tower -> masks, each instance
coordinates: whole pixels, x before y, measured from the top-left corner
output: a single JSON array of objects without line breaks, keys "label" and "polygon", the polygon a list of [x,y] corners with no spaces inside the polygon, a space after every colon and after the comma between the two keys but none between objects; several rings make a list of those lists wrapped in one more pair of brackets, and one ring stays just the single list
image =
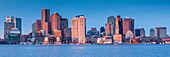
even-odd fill
[{"label": "tower", "polygon": [[121,16],[117,16],[115,20],[115,34],[113,40],[114,38],[114,43],[118,43],[118,44],[122,43],[122,34],[119,33],[122,33],[122,27],[121,29],[122,24],[119,23],[123,23],[120,21],[122,21],[120,17]]},{"label": "tower", "polygon": [[71,35],[72,33],[72,41],[76,43],[83,44],[85,44],[85,40],[86,28],[86,20],[84,16],[85,15],[78,15],[80,16],[76,16],[76,17],[72,19],[72,30],[71,28],[72,32]]}]

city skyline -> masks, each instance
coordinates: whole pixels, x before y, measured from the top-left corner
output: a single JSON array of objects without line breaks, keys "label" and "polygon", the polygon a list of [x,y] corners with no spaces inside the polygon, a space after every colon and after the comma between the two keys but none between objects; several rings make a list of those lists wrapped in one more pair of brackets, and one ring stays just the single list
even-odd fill
[{"label": "city skyline", "polygon": [[[80,5],[78,5],[83,7],[75,7],[82,2],[82,1],[75,0],[76,2],[70,0],[60,1],[62,0],[51,1],[47,1],[43,0],[41,1],[39,0],[34,2],[32,6],[30,2],[34,0],[29,0],[25,1],[19,0],[19,2],[12,1],[8,0],[1,0],[4,2],[0,2],[0,9],[1,7],[0,12],[3,14],[0,14],[0,19],[3,21],[0,21],[2,23],[4,22],[6,17],[9,16],[13,16],[18,17],[22,19],[22,28],[23,34],[27,34],[31,32],[31,24],[35,22],[36,19],[41,19],[41,14],[40,16],[41,11],[39,11],[43,8],[47,8],[50,9],[51,12],[50,13],[56,12],[60,14],[61,14],[62,17],[67,18],[69,23],[68,23],[70,28],[71,26],[71,20],[74,16],[81,15],[85,15],[87,21],[86,22],[87,30],[89,30],[93,27],[96,27],[99,32],[100,28],[100,27],[104,26],[105,28],[105,24],[107,20],[107,17],[112,16],[116,17],[117,15],[121,15],[122,18],[129,17],[133,18],[135,21],[135,28],[145,28],[146,36],[149,36],[149,31],[151,28],[160,27],[167,27],[167,29],[168,31],[170,29],[168,24],[168,15],[170,15],[170,12],[167,10],[170,10],[170,4],[168,4],[168,0],[160,1],[162,0],[157,0],[151,1],[153,0],[147,1],[148,0],[140,1],[134,1],[129,0],[129,3],[125,3],[127,2],[124,0],[116,1],[118,0],[110,0],[106,1],[102,0],[94,0],[90,1],[90,0],[83,1],[84,2]],[[3,29],[4,25],[0,26],[0,37],[3,38]],[[98,6],[103,3],[104,3],[103,7],[98,7]],[[100,19],[97,24],[95,21],[97,20]],[[113,8],[118,8],[121,7],[123,7],[119,9],[115,9]],[[122,5],[120,4],[128,4],[126,5],[128,6]],[[48,5],[45,4],[48,3],[52,3]],[[95,8],[99,9],[101,10],[95,10]],[[23,5],[24,6],[19,6],[19,4]],[[12,7],[14,10],[9,9]],[[5,3],[9,3],[9,5],[5,4]],[[78,4],[76,4],[74,3],[78,2]],[[155,4],[159,2],[160,2],[159,4]],[[67,5],[65,5],[63,4],[67,3]],[[59,6],[57,7],[55,9],[55,6]],[[168,35],[169,35],[169,33],[167,30]],[[88,6],[88,2],[90,2]],[[112,4],[111,2],[113,2],[113,6]],[[120,5],[118,6],[114,6],[116,5]],[[89,5],[92,5],[93,6],[89,6]],[[144,2],[144,4],[141,3]],[[94,4],[94,5],[91,4],[95,3]],[[136,3],[133,2],[138,2]],[[33,5],[36,4],[35,6]],[[5,7],[3,6],[6,5]],[[140,9],[138,10],[135,9]],[[143,22],[140,21],[145,21]],[[52,15],[51,13],[50,15]],[[12,3],[13,2],[15,3]],[[61,2],[63,3],[60,3]],[[115,1],[115,4],[114,3]],[[34,9],[31,9],[32,8]],[[81,9],[82,8],[84,9]],[[104,9],[105,8],[107,9]],[[146,20],[143,20],[144,19]],[[91,25],[92,24],[94,25]]]}]

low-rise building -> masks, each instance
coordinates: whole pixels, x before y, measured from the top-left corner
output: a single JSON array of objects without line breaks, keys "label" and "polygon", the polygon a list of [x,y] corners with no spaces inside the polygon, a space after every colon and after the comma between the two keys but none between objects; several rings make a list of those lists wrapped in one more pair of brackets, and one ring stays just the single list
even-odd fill
[{"label": "low-rise building", "polygon": [[9,32],[5,35],[5,39],[6,43],[11,44],[19,44],[20,42],[20,32],[17,28],[13,28],[9,31],[11,32]]}]

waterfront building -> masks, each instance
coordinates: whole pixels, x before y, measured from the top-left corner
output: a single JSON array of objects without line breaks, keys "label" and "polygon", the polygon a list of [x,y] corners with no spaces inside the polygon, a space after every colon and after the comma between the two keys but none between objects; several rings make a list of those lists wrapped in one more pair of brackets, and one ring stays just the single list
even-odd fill
[{"label": "waterfront building", "polygon": [[68,28],[68,22],[67,18],[61,18],[60,23],[60,29],[62,32],[62,42],[64,43],[69,42],[66,40],[70,40],[68,38],[64,38],[65,35],[63,34],[65,34],[64,31],[65,28]]},{"label": "waterfront building", "polygon": [[54,31],[54,35],[53,35],[55,38],[60,37],[58,38],[62,38],[62,37],[61,33],[62,35],[61,30],[59,30],[55,29]]},{"label": "waterfront building", "polygon": [[32,37],[35,38],[36,38],[36,30],[35,23],[33,23],[32,26]]},{"label": "waterfront building", "polygon": [[123,31],[121,30],[123,30],[122,25],[122,18],[121,20],[120,16],[117,16],[115,20],[115,33],[113,39],[115,44],[116,43],[120,43],[118,44],[122,43],[122,35]]},{"label": "waterfront building", "polygon": [[[119,34],[123,35],[123,21],[120,15],[119,15],[114,19],[115,21],[115,25],[116,27],[116,22],[119,22],[118,23],[118,28],[119,26],[118,31],[119,29]],[[116,28],[115,31],[116,33]],[[116,20],[117,20],[118,21],[116,21]]]},{"label": "waterfront building", "polygon": [[20,42],[20,32],[18,28],[11,28],[11,29],[5,36],[5,41],[10,44],[19,44]]},{"label": "waterfront building", "polygon": [[97,38],[97,44],[112,44],[112,38],[109,37],[111,36],[105,36],[107,37],[103,37]]},{"label": "waterfront building", "polygon": [[143,44],[154,44],[159,43],[160,40],[158,38],[152,37],[141,37],[140,39]]},{"label": "waterfront building", "polygon": [[[4,22],[4,36],[13,28],[14,28],[14,23],[12,22]],[[5,38],[6,37],[4,37],[4,38]]]},{"label": "waterfront building", "polygon": [[155,27],[155,35],[158,39],[159,38],[167,37],[167,28],[165,27]]},{"label": "waterfront building", "polygon": [[49,42],[48,37],[45,37],[44,39],[44,43],[45,45],[49,44]]},{"label": "waterfront building", "polygon": [[65,28],[64,31],[64,39],[63,39],[66,44],[68,44],[72,42],[71,35],[71,28]]},{"label": "waterfront building", "polygon": [[170,38],[162,38],[162,39],[161,43],[164,44],[170,44]]},{"label": "waterfront building", "polygon": [[125,35],[126,36],[125,39],[129,38],[133,38],[133,32],[130,30],[128,30]]},{"label": "waterfront building", "polygon": [[0,38],[0,44],[5,44],[5,39]]},{"label": "waterfront building", "polygon": [[80,16],[76,16],[75,18],[72,18],[72,34],[71,32],[72,36],[72,40],[74,43],[85,44],[85,40],[86,28],[86,20],[84,16],[85,15],[78,15]]},{"label": "waterfront building", "polygon": [[4,23],[4,39],[5,37],[5,36],[7,33],[8,32],[13,28],[14,28],[14,16],[8,16],[7,15],[6,20]]},{"label": "waterfront building", "polygon": [[31,37],[30,35],[20,35],[20,43],[23,44],[21,43],[26,43],[28,38],[32,38]]}]

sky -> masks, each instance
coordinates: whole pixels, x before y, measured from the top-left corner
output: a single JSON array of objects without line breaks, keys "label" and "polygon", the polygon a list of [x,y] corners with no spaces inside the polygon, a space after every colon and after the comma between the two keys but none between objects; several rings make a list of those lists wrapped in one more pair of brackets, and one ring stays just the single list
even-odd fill
[{"label": "sky", "polygon": [[115,16],[119,15],[123,18],[128,17],[133,18],[135,21],[135,28],[145,28],[146,35],[149,35],[149,31],[151,28],[160,27],[167,27],[167,28],[168,35],[170,31],[170,0],[0,0],[0,24],[1,22],[0,29],[0,37],[3,38],[4,23],[6,16],[13,16],[17,17],[22,18],[22,24],[23,34],[27,34],[31,32],[31,26],[36,20],[37,19],[41,19],[41,9],[45,8],[46,9],[50,9],[50,14],[52,14],[55,12],[59,13],[63,18],[68,18],[69,23],[69,27],[71,27],[71,19],[76,16],[79,15],[84,15],[86,19],[86,22],[87,30],[90,30],[90,28],[95,27],[99,30],[101,26],[105,26],[105,24],[107,21],[107,17],[111,16]]}]

